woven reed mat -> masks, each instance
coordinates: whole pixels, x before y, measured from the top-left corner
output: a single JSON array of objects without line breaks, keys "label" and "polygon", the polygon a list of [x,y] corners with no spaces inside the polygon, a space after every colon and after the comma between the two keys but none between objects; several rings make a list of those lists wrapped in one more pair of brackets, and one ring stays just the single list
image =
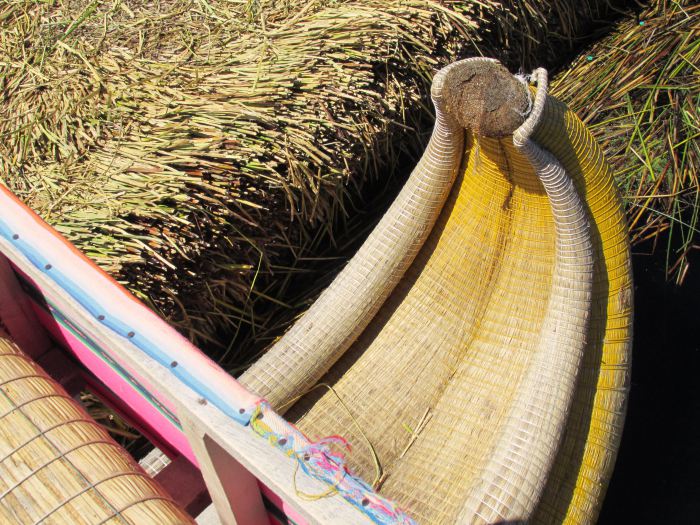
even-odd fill
[{"label": "woven reed mat", "polygon": [[172,524],[193,523],[192,519],[145,473],[124,449],[113,440],[103,428],[90,418],[86,411],[35,363],[22,352],[4,333],[0,332],[0,522],[4,524],[123,524]]}]

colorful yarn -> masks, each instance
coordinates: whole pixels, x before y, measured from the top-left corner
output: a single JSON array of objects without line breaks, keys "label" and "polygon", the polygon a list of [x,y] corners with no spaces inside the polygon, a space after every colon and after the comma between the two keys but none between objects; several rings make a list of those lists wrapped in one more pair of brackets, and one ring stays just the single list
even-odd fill
[{"label": "colorful yarn", "polygon": [[345,439],[337,435],[326,437],[315,442],[310,440],[298,429],[275,412],[267,401],[261,401],[255,408],[250,421],[251,428],[271,444],[296,460],[299,468],[307,475],[329,485],[329,490],[317,495],[303,494],[297,490],[297,494],[306,499],[319,499],[338,494],[375,522],[379,524],[415,525],[415,521],[393,503],[377,494],[368,483],[353,474],[346,464],[345,456],[340,450],[351,451],[351,446]]}]

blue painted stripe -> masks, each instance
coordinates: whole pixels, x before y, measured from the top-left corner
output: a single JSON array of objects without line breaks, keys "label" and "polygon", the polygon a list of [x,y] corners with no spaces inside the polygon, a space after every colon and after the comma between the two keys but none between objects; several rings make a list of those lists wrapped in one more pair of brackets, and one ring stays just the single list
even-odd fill
[{"label": "blue painted stripe", "polygon": [[[244,426],[250,422],[251,414],[243,407],[234,406],[215,392],[202,380],[181,366],[170,367],[174,357],[157,346],[153,341],[138,333],[133,333],[132,329],[120,319],[112,315],[84,290],[61,272],[52,266],[50,262],[44,255],[28,242],[21,237],[12,239],[16,232],[12,232],[5,221],[0,218],[0,235],[15,246],[35,267],[65,291],[87,311],[99,323],[118,335],[126,339],[144,353],[168,369],[176,377],[200,396],[218,408],[228,416]],[[104,315],[104,320],[98,317]]]},{"label": "blue painted stripe", "polygon": [[53,316],[58,322],[62,326],[80,340],[83,345],[100,358],[113,370],[136,390],[153,406],[176,427],[181,430],[182,428],[179,420],[176,415],[165,406],[134,377],[127,371],[107,352],[98,345],[71,322],[53,304],[46,302],[49,309],[49,314]]}]

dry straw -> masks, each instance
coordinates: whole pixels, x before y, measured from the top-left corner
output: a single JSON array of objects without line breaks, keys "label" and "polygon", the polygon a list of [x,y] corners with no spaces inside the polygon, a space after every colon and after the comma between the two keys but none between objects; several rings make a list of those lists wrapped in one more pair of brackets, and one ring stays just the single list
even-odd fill
[{"label": "dry straw", "polygon": [[655,0],[649,8],[621,23],[612,34],[598,42],[576,60],[573,65],[555,79],[552,91],[567,102],[588,125],[604,149],[615,170],[626,199],[634,244],[649,240],[667,243],[667,270],[680,284],[688,270],[688,252],[699,247],[700,219],[700,188],[698,174],[700,167],[700,6],[692,1]]},{"label": "dry straw", "polygon": [[431,56],[434,44],[458,33],[460,41],[470,41],[476,26],[467,16],[421,2],[286,3],[177,1],[152,3],[131,2],[11,3],[0,8],[3,29],[0,55],[3,98],[0,107],[0,174],[15,192],[98,263],[125,282],[193,338],[209,339],[223,328],[232,333],[243,323],[257,327],[251,304],[259,298],[273,302],[266,289],[273,278],[281,285],[294,268],[281,267],[303,256],[310,225],[329,225],[341,214],[349,182],[357,184],[379,172],[398,154],[390,137],[404,125],[403,105],[419,99],[419,86],[436,62]]},{"label": "dry straw", "polygon": [[351,210],[349,196],[370,179],[388,176],[400,158],[411,159],[424,137],[415,129],[426,129],[432,111],[427,103],[427,81],[446,57],[480,50],[509,58],[511,65],[530,64],[570,43],[609,2],[505,2],[445,2],[360,0],[349,2],[163,0],[146,2],[82,0],[43,2],[20,0],[0,5],[0,178],[74,243],[193,339],[220,343],[213,355],[235,363],[234,337],[241,329],[255,338],[275,323],[281,312],[294,312],[300,306],[284,300],[291,278],[312,273],[321,239],[331,240]]}]

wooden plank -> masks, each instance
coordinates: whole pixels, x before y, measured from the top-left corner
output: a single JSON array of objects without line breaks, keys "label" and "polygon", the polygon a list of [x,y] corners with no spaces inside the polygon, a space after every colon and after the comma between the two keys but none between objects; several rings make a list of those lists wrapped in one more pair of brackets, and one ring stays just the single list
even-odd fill
[{"label": "wooden plank", "polygon": [[195,521],[199,525],[222,525],[217,513],[215,506],[211,504],[201,513],[197,516]]},{"label": "wooden plank", "polygon": [[[372,524],[370,518],[344,500],[339,494],[335,493],[316,499],[307,495],[327,494],[328,485],[304,474],[298,467],[296,460],[287,457],[280,451],[273,448],[267,441],[256,434],[250,427],[232,423],[229,418],[215,407],[207,403],[202,404],[200,399],[193,400],[186,394],[179,398],[185,402],[178,412],[188,419],[187,427],[196,428],[199,435],[206,436],[257,478],[261,482],[291,505],[300,518],[311,524]],[[217,453],[213,461],[221,460],[222,456]]]},{"label": "wooden plank", "polygon": [[[163,366],[140,350],[127,339],[108,330],[45,274],[36,268],[8,242],[0,237],[0,249],[11,261],[19,266],[41,289],[45,297],[100,346],[114,350],[124,365],[141,376],[179,406],[178,415],[189,428],[195,428],[200,436],[207,436],[231,457],[227,459],[218,452],[214,453],[214,461],[225,463],[234,460],[285,500],[310,524],[371,524],[371,520],[337,494],[309,501],[304,494],[323,494],[329,486],[299,472],[296,461],[277,450],[250,429],[236,422],[217,408],[203,399],[174,375],[171,370]],[[198,457],[212,457],[212,445],[208,441],[204,452],[200,449],[202,445],[193,440],[192,446],[199,449]],[[225,486],[230,488],[231,484],[226,480]]]},{"label": "wooden plank", "polygon": [[202,428],[186,416],[181,418],[182,426],[194,450],[212,501],[223,525],[257,525],[268,521],[256,478],[201,429]]}]

